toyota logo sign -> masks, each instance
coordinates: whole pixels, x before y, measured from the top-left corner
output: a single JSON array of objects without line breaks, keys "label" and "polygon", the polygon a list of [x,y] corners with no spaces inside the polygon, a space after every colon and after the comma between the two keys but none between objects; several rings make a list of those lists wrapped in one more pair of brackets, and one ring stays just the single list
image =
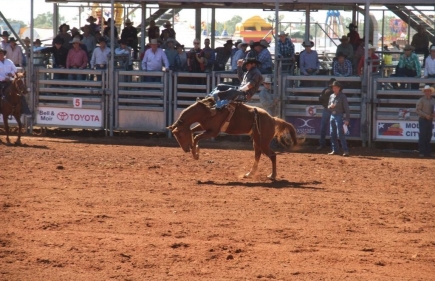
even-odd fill
[{"label": "toyota logo sign", "polygon": [[57,118],[62,121],[64,121],[68,120],[68,114],[65,112],[60,112],[57,114]]}]

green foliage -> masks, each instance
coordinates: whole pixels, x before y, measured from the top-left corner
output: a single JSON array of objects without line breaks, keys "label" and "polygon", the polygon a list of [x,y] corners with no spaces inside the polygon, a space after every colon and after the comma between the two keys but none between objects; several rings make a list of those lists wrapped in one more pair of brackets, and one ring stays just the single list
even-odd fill
[{"label": "green foliage", "polygon": [[[224,27],[230,36],[234,34],[236,25],[241,22],[242,22],[242,18],[240,16],[236,15],[237,16],[233,16],[233,18],[223,23],[219,22],[216,22],[215,29],[221,34],[224,29]],[[207,27],[208,31],[211,32],[211,24],[209,23],[208,22]]]},{"label": "green foliage", "polygon": [[[52,12],[45,12],[47,13],[39,14],[38,14],[34,20],[34,27],[37,28],[41,28],[46,29],[53,28],[53,16]],[[64,17],[60,17],[60,22],[64,22],[65,20],[65,18]]]}]

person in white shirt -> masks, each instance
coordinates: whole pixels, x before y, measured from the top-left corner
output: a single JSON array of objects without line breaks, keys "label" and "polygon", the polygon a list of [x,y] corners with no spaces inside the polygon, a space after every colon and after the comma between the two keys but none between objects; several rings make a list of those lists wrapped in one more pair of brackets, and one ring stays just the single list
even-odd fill
[{"label": "person in white shirt", "polygon": [[[158,44],[157,39],[151,39],[150,44],[151,48],[146,51],[143,58],[142,63],[142,70],[147,71],[162,71],[162,64],[165,68],[165,71],[170,69],[169,62],[166,55],[162,49],[158,48]],[[160,82],[160,77],[152,76],[145,76],[145,82]]]},{"label": "person in white shirt", "polygon": [[[14,77],[17,71],[17,69],[13,62],[9,59],[4,58],[6,57],[7,51],[3,49],[0,49],[0,100],[1,102],[4,98],[5,93],[4,90],[9,84],[13,80],[12,77]],[[21,103],[22,113],[26,115],[27,117],[31,117],[32,115],[30,109],[29,109],[24,95],[21,95]],[[1,111],[1,107],[0,105],[0,109]]]},{"label": "person in white shirt", "polygon": [[23,63],[23,53],[21,47],[16,44],[16,39],[13,37],[12,36],[9,40],[9,45],[10,46],[6,47],[7,54],[8,52],[7,58],[11,60],[17,67],[21,67]]},{"label": "person in white shirt", "polygon": [[428,57],[426,58],[424,70],[424,78],[435,78],[435,45],[432,45],[430,49],[430,53]]},{"label": "person in white shirt", "polygon": [[122,39],[117,42],[120,44],[119,47],[114,50],[116,56],[117,55],[121,55],[128,56],[126,61],[125,62],[126,65],[125,69],[128,70],[132,70],[132,61],[131,56],[132,48],[127,45],[128,41],[126,39]]},{"label": "person in white shirt", "polygon": [[[95,48],[90,63],[91,69],[106,69],[107,67],[108,62],[108,58],[110,54],[110,49],[106,46],[106,42],[104,38],[100,38],[99,41],[99,47]],[[97,80],[101,82],[101,75],[97,75]]]}]

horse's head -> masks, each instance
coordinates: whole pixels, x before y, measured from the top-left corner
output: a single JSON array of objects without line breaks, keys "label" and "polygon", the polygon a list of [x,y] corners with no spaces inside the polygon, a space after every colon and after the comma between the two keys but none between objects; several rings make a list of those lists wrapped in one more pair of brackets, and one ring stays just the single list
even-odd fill
[{"label": "horse's head", "polygon": [[12,83],[17,92],[17,94],[22,95],[28,94],[27,93],[27,89],[25,81],[25,73],[16,73],[15,77]]},{"label": "horse's head", "polygon": [[184,152],[190,152],[193,146],[193,135],[191,130],[190,129],[190,124],[183,124],[183,120],[182,119],[178,119],[174,124],[166,128],[170,130],[171,130],[172,133],[177,141]]}]

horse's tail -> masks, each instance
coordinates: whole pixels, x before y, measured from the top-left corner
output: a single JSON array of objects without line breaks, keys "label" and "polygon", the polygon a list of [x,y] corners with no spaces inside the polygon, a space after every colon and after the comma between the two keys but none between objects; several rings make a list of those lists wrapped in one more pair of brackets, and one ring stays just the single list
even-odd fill
[{"label": "horse's tail", "polygon": [[[301,142],[299,141],[298,140],[296,130],[292,124],[285,121],[279,118],[275,117],[273,117],[275,121],[275,135],[274,135],[281,144],[288,147],[292,145],[296,145]],[[289,136],[290,134],[290,138],[289,140]]]}]

